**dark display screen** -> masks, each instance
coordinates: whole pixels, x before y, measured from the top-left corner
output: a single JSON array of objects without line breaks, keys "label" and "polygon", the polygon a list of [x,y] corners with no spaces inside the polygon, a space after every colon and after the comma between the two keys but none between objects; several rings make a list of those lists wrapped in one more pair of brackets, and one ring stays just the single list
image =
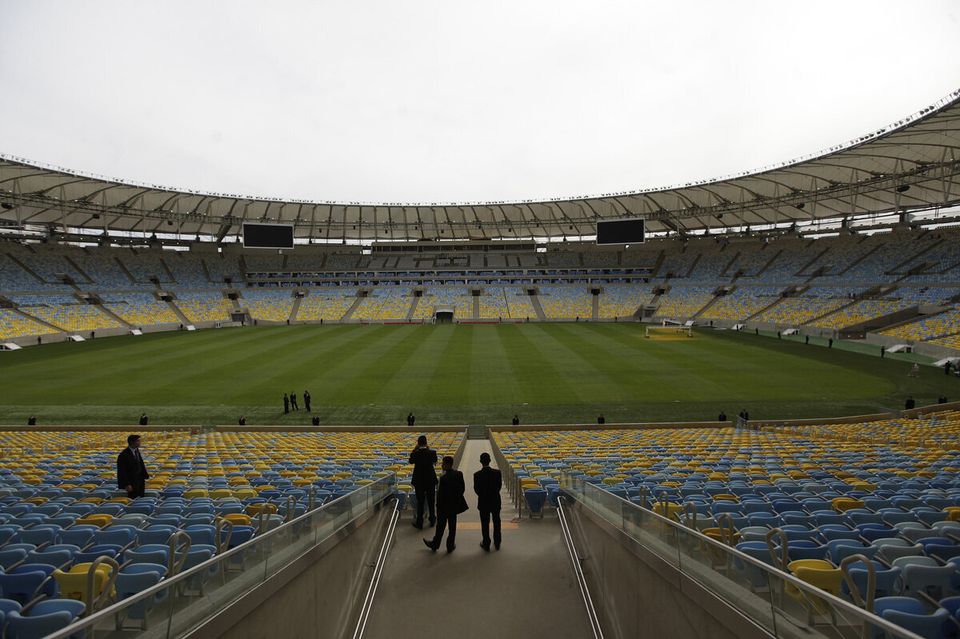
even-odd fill
[{"label": "dark display screen", "polygon": [[293,234],[293,226],[289,225],[243,223],[243,243],[245,247],[250,248],[292,249],[294,245]]},{"label": "dark display screen", "polygon": [[597,225],[597,244],[625,244],[642,243],[644,240],[644,219],[628,219],[626,220],[599,221]]}]

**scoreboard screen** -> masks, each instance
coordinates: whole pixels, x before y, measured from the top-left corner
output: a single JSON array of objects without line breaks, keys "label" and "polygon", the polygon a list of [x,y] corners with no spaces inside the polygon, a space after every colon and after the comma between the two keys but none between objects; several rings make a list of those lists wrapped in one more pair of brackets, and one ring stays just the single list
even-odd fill
[{"label": "scoreboard screen", "polygon": [[631,244],[644,242],[644,237],[645,231],[644,224],[644,220],[640,218],[603,221],[597,222],[597,237],[596,242],[599,245],[610,244]]},{"label": "scoreboard screen", "polygon": [[294,248],[293,225],[265,224],[243,223],[243,245],[247,248],[290,249]]}]

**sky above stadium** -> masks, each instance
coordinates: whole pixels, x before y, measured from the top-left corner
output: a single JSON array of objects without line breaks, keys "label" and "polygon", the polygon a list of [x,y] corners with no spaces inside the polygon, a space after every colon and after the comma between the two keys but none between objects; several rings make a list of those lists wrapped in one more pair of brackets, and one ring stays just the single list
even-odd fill
[{"label": "sky above stadium", "polygon": [[263,2],[0,0],[0,153],[121,179],[202,191],[324,201],[392,203],[490,201],[586,195],[654,188],[748,171],[830,147],[893,122],[960,88],[960,2],[949,0],[910,2],[879,0],[811,0],[801,3],[737,0],[672,2],[535,0],[517,1],[397,0]]}]

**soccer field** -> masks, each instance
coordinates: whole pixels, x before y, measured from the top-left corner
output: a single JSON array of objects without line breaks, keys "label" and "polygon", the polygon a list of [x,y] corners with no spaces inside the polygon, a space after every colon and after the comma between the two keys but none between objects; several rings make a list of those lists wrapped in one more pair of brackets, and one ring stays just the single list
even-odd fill
[{"label": "soccer field", "polygon": [[302,412],[283,415],[282,393],[311,391],[315,412],[324,424],[402,424],[411,410],[422,424],[504,424],[516,413],[523,423],[592,423],[601,412],[609,422],[670,421],[714,419],[721,409],[732,417],[743,407],[756,419],[858,414],[901,408],[908,393],[924,405],[942,394],[957,395],[957,382],[926,366],[918,379],[906,376],[909,363],[730,332],[697,332],[694,338],[662,341],[645,339],[639,324],[527,324],[523,325],[325,326],[311,325],[166,333],[51,345],[0,354],[0,421],[23,424],[29,414],[37,415],[41,423],[134,423],[142,410],[150,415],[151,423],[232,424],[245,414],[248,424],[307,424],[310,418]]}]

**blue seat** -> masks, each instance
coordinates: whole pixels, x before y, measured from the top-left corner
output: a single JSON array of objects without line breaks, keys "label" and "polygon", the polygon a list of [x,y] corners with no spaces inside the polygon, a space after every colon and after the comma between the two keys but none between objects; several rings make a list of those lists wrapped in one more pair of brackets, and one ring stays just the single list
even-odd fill
[{"label": "blue seat", "polygon": [[137,541],[139,545],[152,544],[168,544],[171,536],[177,532],[177,527],[169,525],[152,525],[147,528],[139,531],[137,534]]},{"label": "blue seat", "polygon": [[22,549],[0,549],[0,569],[8,570],[15,565],[24,562],[29,551]]},{"label": "blue seat", "polygon": [[26,559],[28,563],[33,563],[48,564],[63,569],[69,565],[73,560],[75,553],[65,549],[53,550],[32,551],[28,553]]},{"label": "blue seat", "polygon": [[6,636],[10,639],[38,639],[54,633],[67,626],[84,613],[85,606],[82,602],[69,599],[51,599],[38,602],[32,607],[27,615],[14,611],[7,614]]},{"label": "blue seat", "polygon": [[[546,491],[542,489],[531,488],[524,491],[524,499],[530,513],[533,514],[541,514],[546,501]],[[233,532],[236,533],[236,527]]]},{"label": "blue seat", "polygon": [[0,598],[0,637],[5,626],[6,615],[12,612],[19,612],[23,609],[20,603],[11,599]]},{"label": "blue seat", "polygon": [[[164,577],[166,573],[166,567],[158,564],[142,563],[125,566],[117,576],[115,588],[119,599],[125,599],[135,595],[159,583]],[[124,607],[120,624],[125,619],[139,620],[141,629],[146,630],[147,620],[150,611],[161,596],[151,596]]]},{"label": "blue seat", "polygon": [[[874,561],[875,587],[875,598],[900,595],[900,585],[901,569],[897,567],[888,568],[879,563]],[[867,597],[868,570],[862,562],[855,562],[848,567],[849,574],[862,596]]]},{"label": "blue seat", "polygon": [[79,527],[76,529],[73,528],[62,530],[59,536],[59,542],[67,544],[72,544],[82,548],[92,543],[94,539],[94,527],[87,528],[83,527]]},{"label": "blue seat", "polygon": [[959,594],[953,584],[953,579],[956,572],[956,566],[950,564],[943,566],[917,565],[905,565],[902,571],[903,593],[905,595],[916,597],[923,593],[936,600],[946,597]]},{"label": "blue seat", "polygon": [[931,639],[941,639],[944,625],[950,618],[950,613],[943,608],[939,608],[931,614],[928,614],[926,606],[919,601],[910,597],[895,596],[878,599],[874,602],[875,613],[885,619],[923,637]]},{"label": "blue seat", "polygon": [[0,595],[7,599],[12,599],[24,606],[41,593],[46,586],[50,573],[38,569],[6,573],[0,573]]}]

